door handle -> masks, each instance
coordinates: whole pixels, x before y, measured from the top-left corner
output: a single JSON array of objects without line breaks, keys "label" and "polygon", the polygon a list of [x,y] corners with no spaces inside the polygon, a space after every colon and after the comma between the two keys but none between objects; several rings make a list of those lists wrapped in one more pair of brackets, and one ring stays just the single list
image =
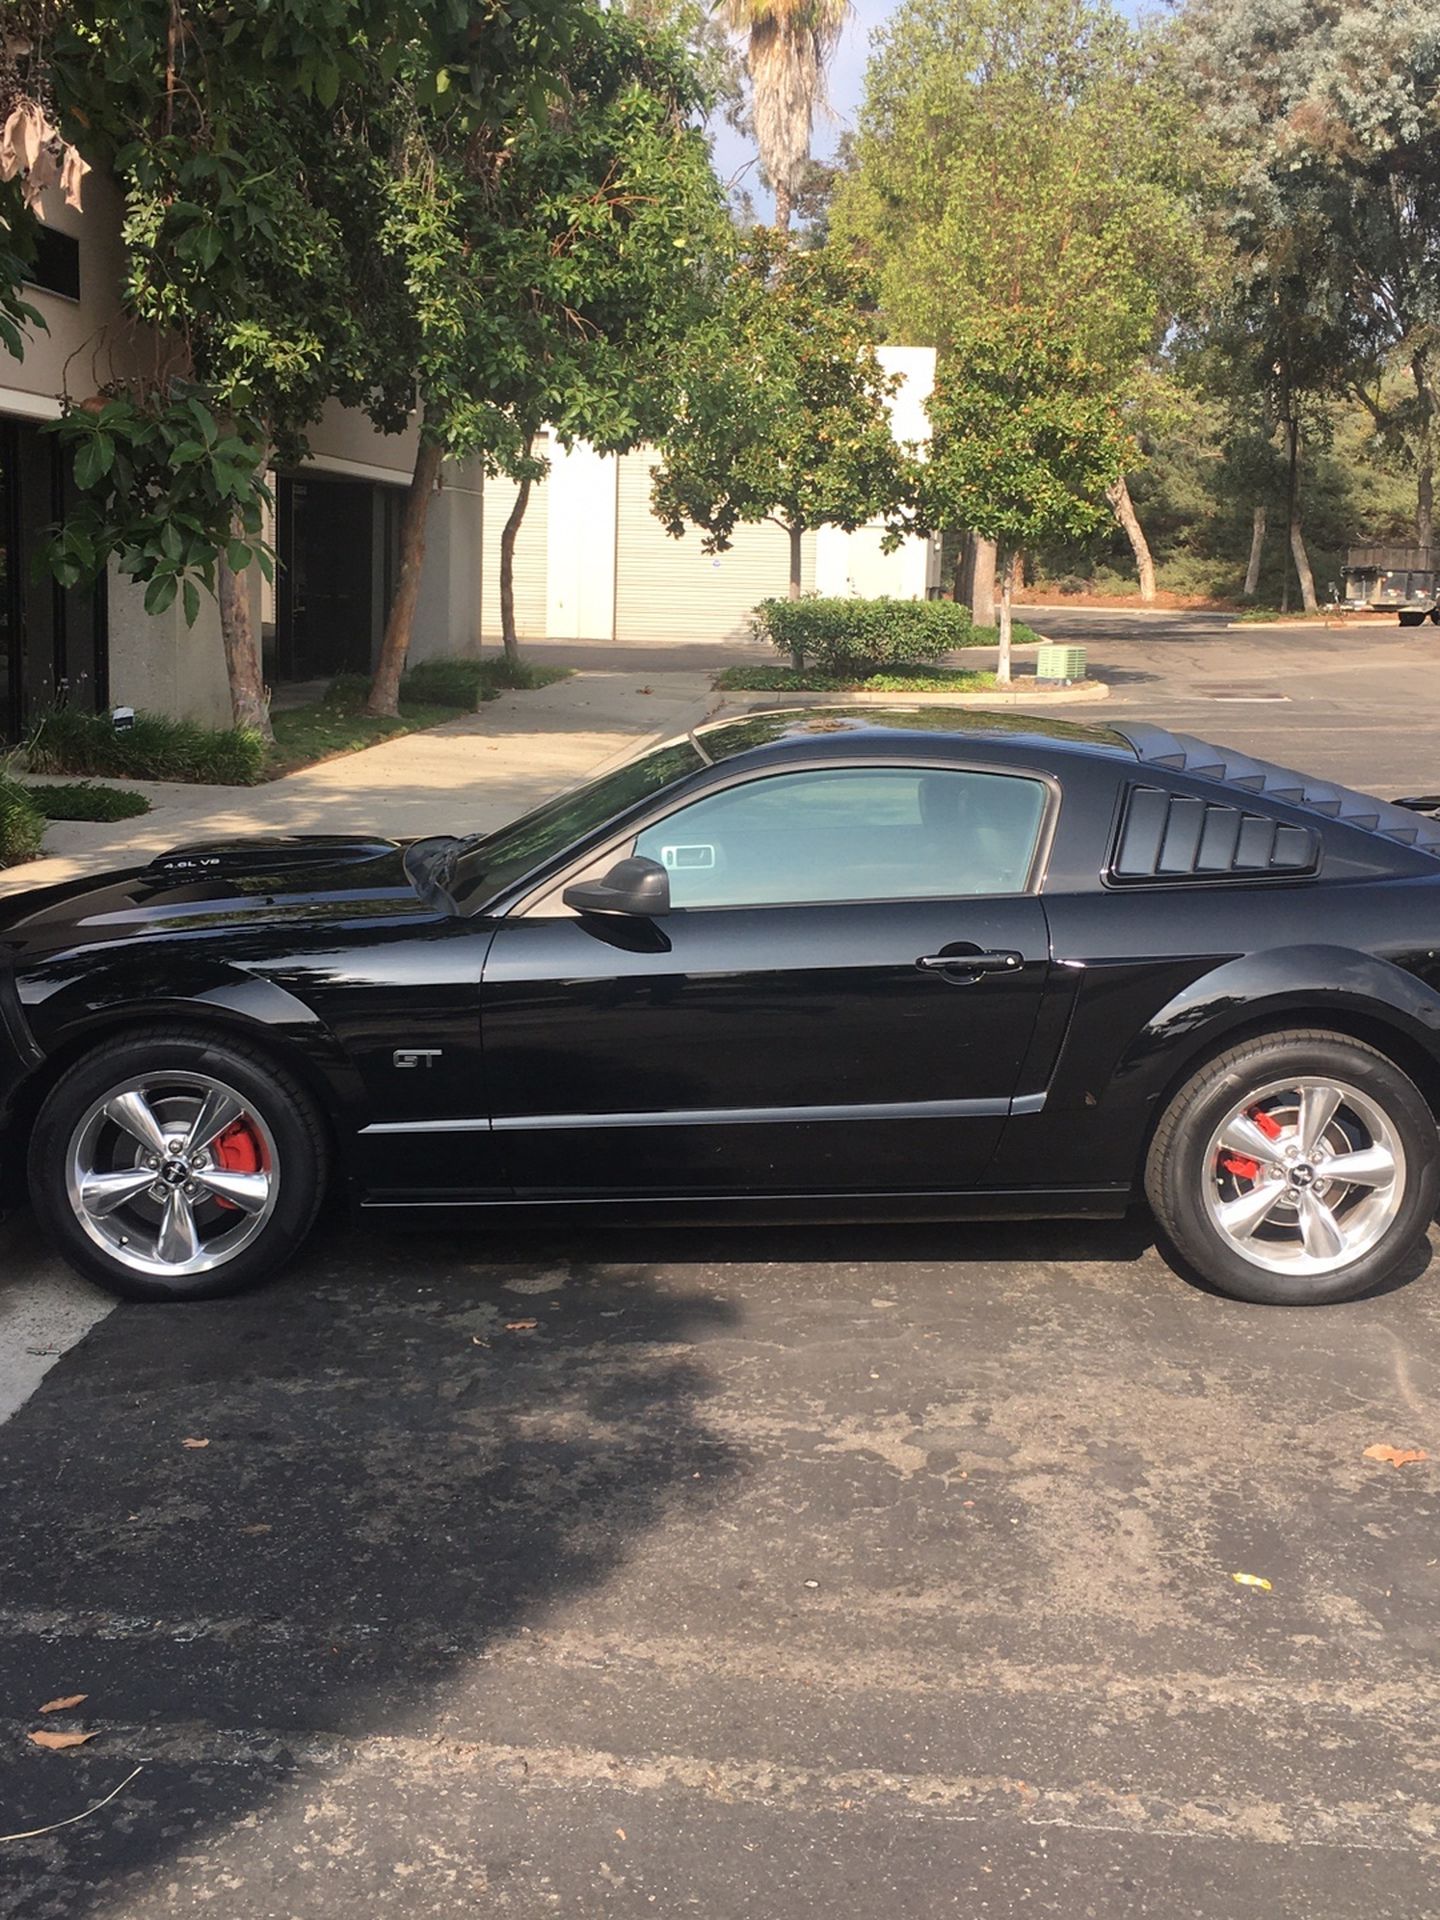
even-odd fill
[{"label": "door handle", "polygon": [[916,965],[921,970],[940,973],[945,976],[967,976],[973,979],[985,974],[1014,973],[1023,967],[1023,956],[1017,952],[997,951],[944,953],[917,958]]}]

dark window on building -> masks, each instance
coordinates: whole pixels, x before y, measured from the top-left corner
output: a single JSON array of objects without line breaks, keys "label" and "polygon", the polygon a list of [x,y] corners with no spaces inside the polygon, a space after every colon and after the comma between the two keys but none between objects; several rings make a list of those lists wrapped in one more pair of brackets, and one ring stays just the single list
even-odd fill
[{"label": "dark window on building", "polygon": [[59,442],[33,423],[0,417],[0,739],[16,739],[46,708],[67,704],[98,712],[108,703],[106,601],[103,583],[95,588],[62,589],[49,575],[36,572],[35,558],[47,529],[63,518],[74,489]]},{"label": "dark window on building", "polygon": [[36,258],[25,275],[27,284],[77,302],[80,297],[80,274],[79,245],[76,236],[40,224],[36,239]]}]

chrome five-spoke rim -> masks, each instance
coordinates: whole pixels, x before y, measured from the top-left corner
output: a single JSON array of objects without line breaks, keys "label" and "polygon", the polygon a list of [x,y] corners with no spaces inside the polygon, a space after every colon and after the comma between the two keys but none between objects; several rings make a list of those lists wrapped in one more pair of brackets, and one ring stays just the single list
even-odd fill
[{"label": "chrome five-spoke rim", "polygon": [[1374,1099],[1353,1086],[1335,1080],[1306,1078],[1271,1082],[1250,1093],[1230,1111],[1212,1137],[1205,1160],[1205,1199],[1211,1219],[1234,1250],[1254,1266],[1281,1275],[1315,1276],[1346,1268],[1377,1246],[1395,1219],[1405,1196],[1405,1156],[1396,1127]]},{"label": "chrome five-spoke rim", "polygon": [[66,1164],[67,1191],[77,1220],[90,1239],[131,1271],[173,1279],[207,1273],[233,1260],[262,1233],[274,1210],[280,1182],[275,1140],[261,1115],[234,1088],[204,1074],[165,1070],[122,1082],[92,1105],[72,1133]]}]

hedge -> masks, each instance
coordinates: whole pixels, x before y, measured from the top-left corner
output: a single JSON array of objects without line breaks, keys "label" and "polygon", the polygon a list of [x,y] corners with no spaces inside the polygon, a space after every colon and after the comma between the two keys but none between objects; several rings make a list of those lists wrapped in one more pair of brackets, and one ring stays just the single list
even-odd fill
[{"label": "hedge", "polygon": [[267,748],[257,732],[240,729],[216,729],[139,711],[130,730],[117,731],[108,715],[92,715],[65,708],[44,717],[26,744],[26,764],[35,773],[139,778],[151,780],[243,786],[258,783],[266,774]]},{"label": "hedge", "polygon": [[950,601],[811,597],[797,600],[766,599],[756,608],[751,622],[757,638],[768,640],[799,669],[809,666],[822,673],[845,676],[862,675],[894,668],[908,668],[939,660],[954,649],[976,644],[968,608]]},{"label": "hedge", "polygon": [[23,788],[0,775],[0,869],[33,859],[40,852],[45,823]]}]

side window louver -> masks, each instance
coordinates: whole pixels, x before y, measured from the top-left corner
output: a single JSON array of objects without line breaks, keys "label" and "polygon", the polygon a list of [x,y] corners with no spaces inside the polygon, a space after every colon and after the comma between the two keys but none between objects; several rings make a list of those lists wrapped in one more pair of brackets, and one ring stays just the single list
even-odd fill
[{"label": "side window louver", "polygon": [[1284,823],[1234,806],[1171,793],[1151,787],[1135,786],[1128,794],[1110,877],[1118,881],[1209,879],[1225,876],[1300,875],[1315,871],[1319,849],[1318,836],[1313,830]]}]

